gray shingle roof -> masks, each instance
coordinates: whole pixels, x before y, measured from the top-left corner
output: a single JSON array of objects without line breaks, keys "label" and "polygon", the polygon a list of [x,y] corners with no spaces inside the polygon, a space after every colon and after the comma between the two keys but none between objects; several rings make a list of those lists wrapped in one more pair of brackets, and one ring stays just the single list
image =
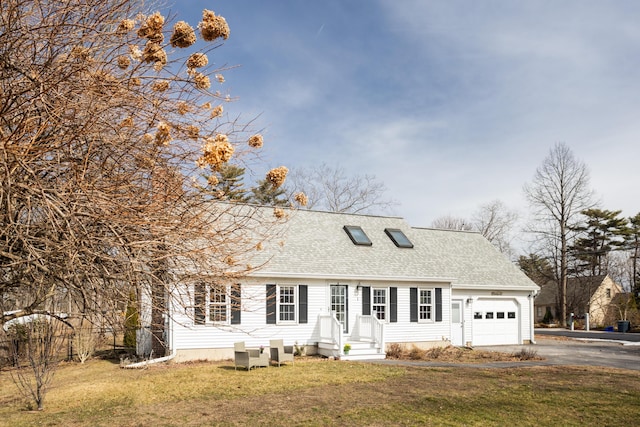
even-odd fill
[{"label": "gray shingle roof", "polygon": [[[409,226],[404,219],[396,217],[361,215],[300,210],[289,212],[290,216],[281,244],[271,244],[261,256],[270,256],[271,260],[254,275],[261,276],[310,277],[341,279],[383,279],[413,282],[432,280],[450,281],[454,287],[470,287],[493,289],[538,289],[537,285],[478,233],[416,228]],[[353,244],[343,228],[346,224],[360,226],[372,241],[372,246],[360,246]],[[385,228],[401,229],[413,244],[414,248],[398,248],[384,232]]]}]

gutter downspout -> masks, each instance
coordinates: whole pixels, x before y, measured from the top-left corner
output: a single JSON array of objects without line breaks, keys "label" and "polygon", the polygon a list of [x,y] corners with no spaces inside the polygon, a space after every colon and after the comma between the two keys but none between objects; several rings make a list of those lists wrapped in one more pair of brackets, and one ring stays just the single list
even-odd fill
[{"label": "gutter downspout", "polygon": [[535,340],[534,327],[535,321],[534,304],[534,300],[537,294],[537,291],[533,291],[530,295],[529,299],[530,319],[530,340],[531,344],[537,344]]}]

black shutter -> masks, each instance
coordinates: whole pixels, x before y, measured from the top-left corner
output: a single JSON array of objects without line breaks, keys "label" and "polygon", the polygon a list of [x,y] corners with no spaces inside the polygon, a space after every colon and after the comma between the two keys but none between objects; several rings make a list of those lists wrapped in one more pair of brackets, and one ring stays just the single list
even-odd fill
[{"label": "black shutter", "polygon": [[231,285],[231,318],[230,320],[232,325],[237,325],[241,324],[241,284]]},{"label": "black shutter", "polygon": [[390,319],[389,319],[391,323],[397,322],[397,287],[391,287],[390,290]]},{"label": "black shutter", "polygon": [[362,315],[370,315],[371,313],[370,291],[370,287],[366,286],[362,287],[361,286],[362,296]]},{"label": "black shutter", "polygon": [[276,324],[276,285],[270,284],[266,284],[266,324]]},{"label": "black shutter", "polygon": [[435,311],[436,309],[435,320],[437,322],[441,322],[442,320],[442,288],[436,288],[435,291],[435,302],[436,306]]},{"label": "black shutter", "polygon": [[299,285],[298,289],[299,291],[298,299],[299,307],[299,322],[304,324],[308,323],[308,306],[307,302],[308,296],[308,289],[307,285]]},{"label": "black shutter", "polygon": [[410,288],[410,322],[418,322],[418,288]]},{"label": "black shutter", "polygon": [[206,308],[206,288],[203,283],[199,283],[194,285],[194,321],[195,325],[204,325],[205,323],[206,316],[205,312]]}]

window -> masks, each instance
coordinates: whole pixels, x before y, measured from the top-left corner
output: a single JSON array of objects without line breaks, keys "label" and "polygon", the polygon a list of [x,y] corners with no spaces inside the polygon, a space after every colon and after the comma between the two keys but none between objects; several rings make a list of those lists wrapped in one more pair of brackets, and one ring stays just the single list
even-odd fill
[{"label": "window", "polygon": [[419,292],[419,320],[432,320],[433,307],[432,290],[428,290],[420,289]]},{"label": "window", "polygon": [[404,248],[412,248],[414,247],[410,240],[406,236],[401,230],[397,229],[393,229],[385,228],[385,232],[387,235],[393,242],[397,247]]},{"label": "window", "polygon": [[375,316],[380,320],[386,320],[386,289],[373,289],[372,302],[372,311]]},{"label": "window", "polygon": [[295,314],[296,301],[295,296],[295,286],[280,286],[279,291],[279,298],[278,309],[279,315],[278,319],[282,322],[295,322],[296,319]]},{"label": "window", "polygon": [[474,315],[474,319],[482,319],[482,313],[480,312],[475,312]]},{"label": "window", "polygon": [[503,312],[497,312],[496,314],[496,318],[499,319],[504,319],[505,317],[505,313]]},{"label": "window", "polygon": [[612,289],[608,288],[606,290],[606,298],[610,299],[611,297],[611,290]]},{"label": "window", "polygon": [[442,288],[426,289],[422,289],[411,287],[409,290],[409,318],[410,322],[430,321],[441,322],[443,321],[443,311],[442,302],[443,298],[442,293]]},{"label": "window", "polygon": [[515,319],[516,317],[516,313],[514,312],[508,312],[507,316],[508,316],[509,319]]},{"label": "window", "polygon": [[492,312],[486,312],[485,317],[485,319],[493,319],[494,317],[494,313]]},{"label": "window", "polygon": [[209,293],[210,294],[209,303],[209,320],[212,322],[227,322],[228,313],[228,307],[227,302],[228,298],[226,289],[212,288]]},{"label": "window", "polygon": [[[226,324],[230,322],[236,324],[240,324],[240,292],[238,284],[237,289],[233,287],[210,285],[199,283],[194,286],[194,321],[196,325],[204,325],[210,323],[221,323]],[[231,307],[231,300],[236,301],[235,307]]]},{"label": "window", "polygon": [[357,226],[344,226],[343,228],[350,238],[355,245],[372,246],[372,243],[361,227]]},{"label": "window", "polygon": [[308,322],[308,308],[307,304],[308,298],[308,285],[286,285],[266,284],[266,324],[302,324]]}]

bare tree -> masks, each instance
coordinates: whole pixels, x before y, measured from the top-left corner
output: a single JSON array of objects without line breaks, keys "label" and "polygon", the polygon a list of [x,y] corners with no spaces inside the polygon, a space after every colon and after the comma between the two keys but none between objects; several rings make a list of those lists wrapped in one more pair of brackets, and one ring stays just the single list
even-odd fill
[{"label": "bare tree", "polygon": [[592,192],[589,187],[589,174],[586,165],[574,157],[570,149],[564,143],[557,143],[536,171],[532,182],[524,186],[524,192],[532,208],[534,224],[531,230],[545,246],[550,258],[554,260],[554,266],[557,274],[562,322],[566,325],[567,315],[567,305],[566,296],[569,260],[568,255],[572,237],[571,228],[576,225],[579,220],[582,211],[594,206]]},{"label": "bare tree", "polygon": [[468,219],[448,215],[437,218],[431,222],[431,226],[432,228],[448,230],[461,231],[472,231],[473,227],[472,222]]},{"label": "bare tree", "polygon": [[511,231],[515,223],[518,219],[518,215],[515,211],[509,210],[499,199],[483,205],[482,205],[472,218],[473,229],[478,231],[486,238],[501,252],[509,257],[513,257],[513,249],[511,245]]},{"label": "bare tree", "polygon": [[57,365],[61,359],[61,351],[71,334],[72,329],[62,321],[49,316],[32,315],[29,321],[11,325],[8,332],[11,342],[12,360],[15,370],[11,371],[14,382],[25,397],[36,404],[38,410],[42,410],[45,396],[53,377]]},{"label": "bare tree", "polygon": [[367,213],[374,213],[387,210],[396,203],[385,196],[387,190],[383,183],[379,181],[372,175],[348,175],[345,169],[340,166],[333,167],[324,163],[314,168],[293,170],[289,176],[286,188],[288,199],[294,199],[296,194],[305,193],[307,198],[306,208],[324,210],[332,212]]},{"label": "bare tree", "polygon": [[513,257],[513,250],[510,243],[511,239],[510,232],[518,218],[517,213],[508,209],[500,200],[495,200],[486,204],[480,206],[470,219],[448,215],[437,218],[430,224],[432,228],[462,231],[476,231],[480,233],[496,247],[500,251],[509,257]]}]

